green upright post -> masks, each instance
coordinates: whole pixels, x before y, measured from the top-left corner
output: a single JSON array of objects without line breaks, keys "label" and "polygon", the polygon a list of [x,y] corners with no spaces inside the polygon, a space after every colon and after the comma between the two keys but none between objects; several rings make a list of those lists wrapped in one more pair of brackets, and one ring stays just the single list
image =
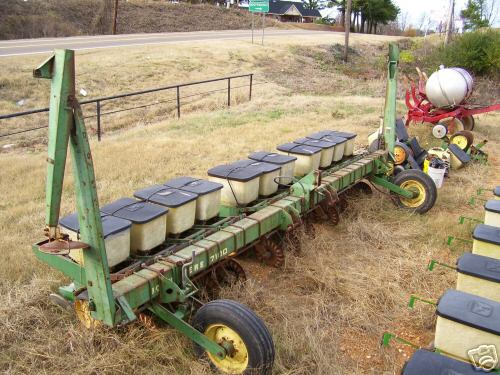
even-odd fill
[{"label": "green upright post", "polygon": [[389,46],[389,53],[388,72],[386,94],[384,113],[384,138],[386,149],[392,157],[394,151],[396,136],[395,132],[396,118],[396,108],[397,86],[397,71],[399,56],[399,50],[397,45],[392,42]]},{"label": "green upright post", "polygon": [[51,92],[49,125],[48,164],[48,174],[46,184],[46,218],[51,240],[59,237],[57,229],[58,224],[68,143],[70,143],[78,217],[80,226],[81,240],[90,246],[83,250],[83,260],[89,297],[89,306],[93,318],[100,320],[110,326],[114,325],[116,308],[112,290],[100,214],[91,152],[81,110],[75,97],[75,85],[74,52],[70,50],[56,50],[54,55],[34,71],[34,77],[52,79]]}]

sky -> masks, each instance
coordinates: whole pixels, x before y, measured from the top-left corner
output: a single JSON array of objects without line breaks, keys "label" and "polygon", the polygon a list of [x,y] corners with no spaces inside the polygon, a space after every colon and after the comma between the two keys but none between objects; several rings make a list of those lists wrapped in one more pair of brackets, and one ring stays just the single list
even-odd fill
[{"label": "sky", "polygon": [[[394,0],[394,2],[401,9],[401,13],[408,12],[408,22],[414,25],[418,25],[423,13],[426,12],[436,26],[441,21],[445,21],[448,12],[450,1],[448,0]],[[455,0],[455,20],[460,21],[459,13],[465,6],[467,0]],[[498,26],[500,22],[498,15],[494,26]]]}]

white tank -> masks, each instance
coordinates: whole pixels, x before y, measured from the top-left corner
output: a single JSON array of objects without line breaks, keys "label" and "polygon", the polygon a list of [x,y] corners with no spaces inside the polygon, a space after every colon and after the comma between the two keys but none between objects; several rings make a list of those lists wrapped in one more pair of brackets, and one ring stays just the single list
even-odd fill
[{"label": "white tank", "polygon": [[439,108],[444,107],[455,106],[460,104],[469,98],[473,90],[473,78],[467,71],[461,68],[441,68],[430,76],[426,84],[426,95],[430,102],[435,106]]}]

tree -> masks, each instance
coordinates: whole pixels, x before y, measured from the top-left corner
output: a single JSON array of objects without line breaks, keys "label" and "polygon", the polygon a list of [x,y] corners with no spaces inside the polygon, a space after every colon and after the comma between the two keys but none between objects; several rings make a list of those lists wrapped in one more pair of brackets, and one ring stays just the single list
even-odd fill
[{"label": "tree", "polygon": [[303,0],[303,3],[306,9],[317,9],[319,8],[319,4],[318,0]]},{"label": "tree", "polygon": [[352,4],[352,0],[347,0],[345,11],[345,39],[344,54],[343,59],[344,57],[344,62],[347,62],[348,58],[349,41],[350,27],[351,8]]},{"label": "tree", "polygon": [[464,30],[475,30],[482,27],[486,27],[490,26],[490,23],[496,12],[496,0],[491,0],[490,4],[485,0],[468,0],[466,8],[461,11],[460,15],[464,23]]}]

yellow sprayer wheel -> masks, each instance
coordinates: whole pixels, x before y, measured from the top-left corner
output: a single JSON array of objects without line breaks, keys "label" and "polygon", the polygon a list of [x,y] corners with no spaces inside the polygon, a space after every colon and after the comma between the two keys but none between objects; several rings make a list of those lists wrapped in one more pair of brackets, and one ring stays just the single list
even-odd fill
[{"label": "yellow sprayer wheel", "polygon": [[460,147],[461,150],[467,151],[472,144],[473,144],[474,138],[473,133],[470,131],[465,130],[456,133],[450,137],[450,142],[451,144],[455,144]]}]

